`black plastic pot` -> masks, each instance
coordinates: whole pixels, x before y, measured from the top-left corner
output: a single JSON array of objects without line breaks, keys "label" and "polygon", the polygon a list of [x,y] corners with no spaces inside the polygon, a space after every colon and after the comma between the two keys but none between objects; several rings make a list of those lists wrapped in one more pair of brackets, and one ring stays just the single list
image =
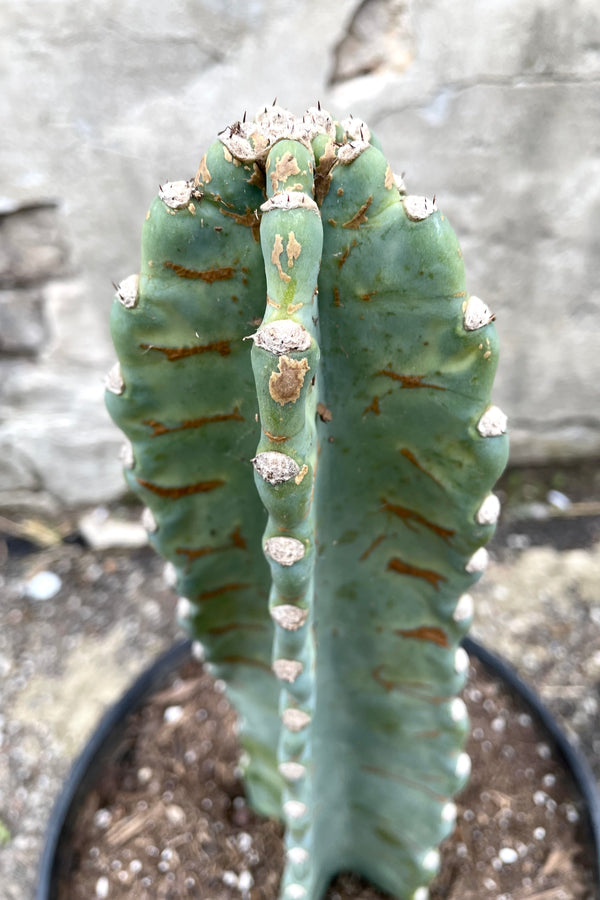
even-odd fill
[{"label": "black plastic pot", "polygon": [[[191,642],[186,641],[175,645],[164,654],[139,677],[116,704],[107,711],[73,767],[57,800],[49,821],[44,848],[41,856],[35,900],[56,900],[60,874],[64,867],[74,822],[81,804],[96,780],[97,774],[118,744],[129,716],[143,705],[149,697],[165,683],[170,675],[191,658]],[[523,701],[554,743],[583,798],[589,821],[589,829],[598,862],[598,889],[600,898],[600,793],[588,763],[571,743],[536,693],[520,678],[509,664],[472,639],[465,638],[463,645],[470,657],[478,660],[490,673],[503,681]]]}]

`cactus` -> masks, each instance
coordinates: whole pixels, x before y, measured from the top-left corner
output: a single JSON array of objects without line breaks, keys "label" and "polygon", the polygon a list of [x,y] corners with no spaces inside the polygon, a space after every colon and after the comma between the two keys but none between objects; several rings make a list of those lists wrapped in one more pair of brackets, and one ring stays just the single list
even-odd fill
[{"label": "cactus", "polygon": [[499,511],[491,490],[507,459],[506,418],[489,400],[498,355],[493,317],[485,303],[466,293],[463,260],[454,234],[433,200],[407,195],[364,122],[353,118],[337,124],[320,106],[299,118],[275,106],[224,130],[202,160],[195,180],[165,184],[150,209],[143,232],[142,271],[119,285],[110,326],[120,362],[108,378],[108,410],[131,441],[125,462],[126,481],[146,504],[150,541],[176,569],[181,615],[239,712],[243,773],[250,801],[263,814],[281,816],[286,824],[286,865],[280,889],[281,900],[318,900],[338,871],[353,870],[395,896],[423,900],[439,865],[438,844],[453,830],[455,809],[452,799],[468,777],[469,759],[462,750],[469,725],[460,694],[469,662],[460,645],[473,613],[467,590],[485,568],[486,550]]}]

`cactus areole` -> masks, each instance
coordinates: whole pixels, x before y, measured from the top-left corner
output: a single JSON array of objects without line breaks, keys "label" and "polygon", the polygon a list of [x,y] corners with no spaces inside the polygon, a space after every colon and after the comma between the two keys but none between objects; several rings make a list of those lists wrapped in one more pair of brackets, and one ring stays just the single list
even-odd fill
[{"label": "cactus areole", "polygon": [[459,645],[473,615],[468,589],[482,573],[499,508],[491,490],[507,459],[506,417],[489,399],[498,354],[493,316],[484,302],[466,291],[462,257],[454,232],[432,199],[407,195],[366,124],[354,117],[338,123],[319,106],[298,117],[275,105],[225,129],[203,158],[194,179],[163,184],[144,224],[141,272],[122,281],[113,304],[111,326],[119,361],[106,384],[108,410],[130,440],[124,458],[127,483],[145,503],[150,542],[176,569],[181,616],[238,711],[244,780],[250,801],[258,811],[284,819],[287,860],[280,890],[282,900],[319,900],[337,872],[355,871],[401,900],[423,900],[439,866],[438,844],[454,830],[454,796],[469,776],[470,763],[462,748],[469,728],[465,708],[459,697],[469,663]]}]

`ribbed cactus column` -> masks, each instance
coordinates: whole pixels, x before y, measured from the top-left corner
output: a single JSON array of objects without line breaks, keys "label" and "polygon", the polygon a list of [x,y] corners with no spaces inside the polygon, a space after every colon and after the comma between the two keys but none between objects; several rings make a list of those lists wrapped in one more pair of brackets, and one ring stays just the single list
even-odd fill
[{"label": "ribbed cactus column", "polygon": [[262,544],[273,574],[269,608],[275,627],[273,671],[282,684],[281,711],[283,725],[278,754],[279,770],[284,779],[283,810],[287,825],[286,838],[287,864],[280,895],[287,900],[300,900],[307,895],[313,819],[311,721],[315,706],[315,656],[312,626],[315,554],[315,521],[312,501],[317,458],[315,423],[319,353],[317,329],[317,284],[323,239],[320,213],[312,195],[313,154],[309,147],[296,141],[284,140],[276,143],[266,162],[267,190],[272,195],[262,207],[260,235],[267,280],[267,297],[264,321],[254,337],[252,356],[262,433],[254,463],[259,493],[270,515]]},{"label": "ribbed cactus column", "polygon": [[256,810],[285,818],[287,860],[281,888],[281,900],[321,900],[328,882],[340,871],[356,871],[401,900],[425,900],[440,860],[437,848],[454,826],[454,795],[468,776],[470,762],[463,749],[469,721],[460,694],[469,661],[459,645],[473,612],[468,590],[486,566],[485,544],[492,534],[500,505],[491,490],[507,459],[506,418],[490,399],[498,352],[492,312],[467,290],[460,248],[447,220],[431,199],[407,195],[365,122],[352,118],[338,123],[318,107],[299,117],[275,106],[227,127],[202,159],[195,181],[167,183],[152,206],[145,224],[141,273],[123,284],[113,305],[112,331],[120,362],[108,383],[107,407],[131,440],[126,479],[151,511],[152,542],[174,566],[188,624],[239,712],[246,789]]}]

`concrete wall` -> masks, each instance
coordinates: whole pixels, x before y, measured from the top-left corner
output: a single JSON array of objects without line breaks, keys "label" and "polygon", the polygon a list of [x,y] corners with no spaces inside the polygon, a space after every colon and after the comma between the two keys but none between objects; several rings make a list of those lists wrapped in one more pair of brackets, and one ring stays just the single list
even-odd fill
[{"label": "concrete wall", "polygon": [[461,238],[471,291],[483,297],[497,314],[503,352],[494,399],[511,417],[513,462],[600,455],[600,323],[600,4],[595,0],[342,0],[330,5],[317,0],[232,0],[0,0],[0,120],[3,138],[0,147],[0,505],[30,502],[71,505],[111,500],[123,489],[117,453],[121,438],[103,411],[102,378],[114,360],[106,323],[115,282],[138,269],[140,223],[160,181],[189,177],[209,143],[223,126],[275,97],[297,113],[318,99],[337,115],[360,114],[378,134],[395,171],[404,172],[410,193],[435,194]]}]

